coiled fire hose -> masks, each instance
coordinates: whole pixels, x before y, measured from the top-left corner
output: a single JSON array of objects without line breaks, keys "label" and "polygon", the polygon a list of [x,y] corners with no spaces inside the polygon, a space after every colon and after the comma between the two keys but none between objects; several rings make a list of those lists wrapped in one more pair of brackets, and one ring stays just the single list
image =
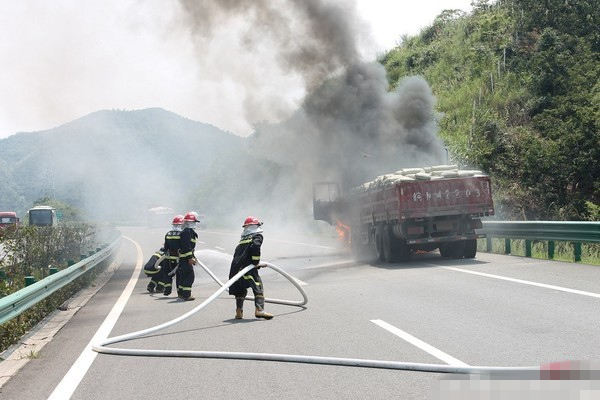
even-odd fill
[{"label": "coiled fire hose", "polygon": [[[511,373],[523,371],[539,371],[540,367],[497,367],[432,364],[360,359],[280,354],[239,352],[207,351],[163,350],[113,348],[107,346],[114,343],[127,341],[139,338],[175,325],[200,311],[217,298],[242,276],[256,266],[250,265],[244,268],[224,284],[202,263],[197,263],[222,287],[198,306],[177,318],[157,326],[107,339],[101,343],[92,345],[92,349],[99,353],[118,355],[164,357],[229,359],[286,362],[343,366],[415,371],[435,373],[443,373],[466,374]],[[304,306],[308,300],[305,292],[294,278],[273,264],[266,262],[260,265],[268,267],[284,276],[299,290],[303,297],[303,301],[294,301],[264,298],[266,302],[296,306]]]}]

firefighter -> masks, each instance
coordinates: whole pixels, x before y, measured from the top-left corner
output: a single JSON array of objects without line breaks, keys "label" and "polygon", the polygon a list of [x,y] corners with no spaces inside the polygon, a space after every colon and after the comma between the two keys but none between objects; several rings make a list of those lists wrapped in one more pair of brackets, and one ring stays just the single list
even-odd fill
[{"label": "firefighter", "polygon": [[[147,262],[144,267],[144,272],[148,278],[150,276],[150,281],[147,286],[147,292],[154,293],[157,287],[160,280],[160,275],[161,269],[157,269],[155,265],[159,258],[161,258],[164,254],[164,250],[165,249],[161,248],[153,254]],[[161,263],[161,266],[164,262],[164,259]]]},{"label": "firefighter", "polygon": [[252,288],[255,300],[255,318],[273,319],[273,315],[264,311],[264,290],[262,280],[258,272],[260,266],[261,246],[263,241],[262,228],[263,223],[259,221],[257,217],[248,216],[244,222],[240,241],[235,250],[230,269],[229,280],[240,271],[252,263],[255,267],[248,272],[229,287],[229,294],[235,296],[236,306],[236,310],[235,319],[243,319],[243,304],[249,288]]},{"label": "firefighter", "polygon": [[163,249],[165,254],[165,260],[161,264],[161,271],[158,278],[157,292],[163,292],[163,296],[169,296],[172,291],[173,271],[177,270],[179,259],[179,247],[180,235],[184,221],[184,215],[177,215],[173,218],[171,230],[165,234]]},{"label": "firefighter", "polygon": [[[151,279],[147,287],[148,292],[153,293],[155,292],[162,293],[167,296],[172,292],[172,277],[167,274],[176,267],[178,260],[178,247],[176,247],[177,242],[174,241],[176,233],[180,231],[183,223],[183,215],[176,215],[172,221],[172,228],[165,236],[165,241],[162,248],[153,254],[144,267],[144,273]],[[157,260],[163,256],[165,256],[160,264],[160,268],[157,269],[155,265]]]},{"label": "firefighter", "polygon": [[198,213],[191,211],[184,216],[184,220],[183,229],[180,233],[179,246],[179,267],[177,268],[176,279],[178,297],[190,302],[195,299],[192,295],[191,291],[195,276],[193,267],[196,263],[196,259],[194,253],[198,236],[195,230],[196,224],[198,221]]}]

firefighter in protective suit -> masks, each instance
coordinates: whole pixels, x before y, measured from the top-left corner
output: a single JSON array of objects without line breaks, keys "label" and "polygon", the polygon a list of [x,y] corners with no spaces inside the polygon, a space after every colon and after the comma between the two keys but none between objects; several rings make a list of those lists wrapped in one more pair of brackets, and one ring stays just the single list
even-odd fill
[{"label": "firefighter in protective suit", "polygon": [[[179,259],[180,235],[184,221],[184,215],[177,215],[173,218],[172,225],[172,229],[165,234],[164,243],[163,247],[166,261],[161,264],[162,265],[157,291],[162,291],[164,296],[169,296],[172,291],[173,273],[178,267]],[[162,290],[160,290],[162,285]]]},{"label": "firefighter in protective suit", "polygon": [[244,222],[243,226],[243,230],[240,241],[235,250],[230,269],[229,280],[240,271],[252,263],[255,267],[244,275],[229,288],[229,294],[235,296],[236,304],[236,310],[235,319],[243,319],[243,304],[249,287],[253,292],[255,300],[255,318],[272,319],[273,315],[264,311],[264,305],[265,301],[263,284],[258,272],[260,265],[261,247],[263,240],[262,230],[261,226],[263,225],[256,217],[248,216]]},{"label": "firefighter in protective suit", "polygon": [[[183,215],[176,215],[172,221],[172,228],[165,236],[165,240],[162,248],[153,254],[144,267],[144,272],[151,280],[147,287],[148,292],[153,293],[163,293],[166,297],[172,292],[172,276],[167,275],[177,266],[178,260],[178,234],[183,223]],[[160,264],[160,269],[155,268],[156,261],[164,256]]]},{"label": "firefighter in protective suit", "polygon": [[195,231],[196,224],[198,221],[198,214],[192,211],[187,213],[184,217],[183,229],[180,233],[179,238],[179,267],[177,268],[176,279],[178,297],[187,301],[195,300],[191,292],[192,286],[195,279],[195,275],[193,267],[196,263],[196,259],[194,253],[198,235]]}]

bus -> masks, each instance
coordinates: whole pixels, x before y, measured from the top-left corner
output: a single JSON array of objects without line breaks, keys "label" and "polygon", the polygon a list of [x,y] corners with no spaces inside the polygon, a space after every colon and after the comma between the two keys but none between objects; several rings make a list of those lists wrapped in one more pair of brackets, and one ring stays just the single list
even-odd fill
[{"label": "bus", "polygon": [[28,210],[27,215],[27,224],[34,226],[48,226],[52,227],[58,225],[58,220],[56,211],[53,207],[41,205]]}]

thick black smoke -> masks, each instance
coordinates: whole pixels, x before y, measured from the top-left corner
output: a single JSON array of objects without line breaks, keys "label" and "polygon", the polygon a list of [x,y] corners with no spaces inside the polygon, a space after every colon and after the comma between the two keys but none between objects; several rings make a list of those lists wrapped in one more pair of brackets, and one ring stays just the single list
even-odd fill
[{"label": "thick black smoke", "polygon": [[[444,162],[445,153],[434,118],[435,99],[427,82],[422,77],[409,77],[400,82],[396,90],[390,92],[385,70],[379,63],[362,61],[359,45],[367,33],[356,11],[356,5],[352,1],[294,0],[180,0],[200,58],[224,26],[237,33],[241,48],[250,54],[264,55],[265,47],[271,51],[272,59],[257,57],[251,65],[243,65],[247,71],[272,71],[269,60],[275,63],[280,74],[296,74],[304,84],[306,94],[299,109],[284,119],[272,118],[278,122],[262,123],[264,114],[252,119],[252,110],[260,98],[246,102],[245,118],[250,118],[257,128],[252,138],[252,153],[289,167],[295,174],[274,185],[282,193],[296,192],[293,203],[310,202],[312,182],[320,180],[337,180],[346,186],[358,185],[379,175],[412,166],[436,165]],[[228,54],[233,63],[238,58],[236,54]],[[280,110],[274,107],[274,114],[281,115]],[[278,101],[272,98],[265,102]],[[287,93],[280,93],[282,99]]]}]

